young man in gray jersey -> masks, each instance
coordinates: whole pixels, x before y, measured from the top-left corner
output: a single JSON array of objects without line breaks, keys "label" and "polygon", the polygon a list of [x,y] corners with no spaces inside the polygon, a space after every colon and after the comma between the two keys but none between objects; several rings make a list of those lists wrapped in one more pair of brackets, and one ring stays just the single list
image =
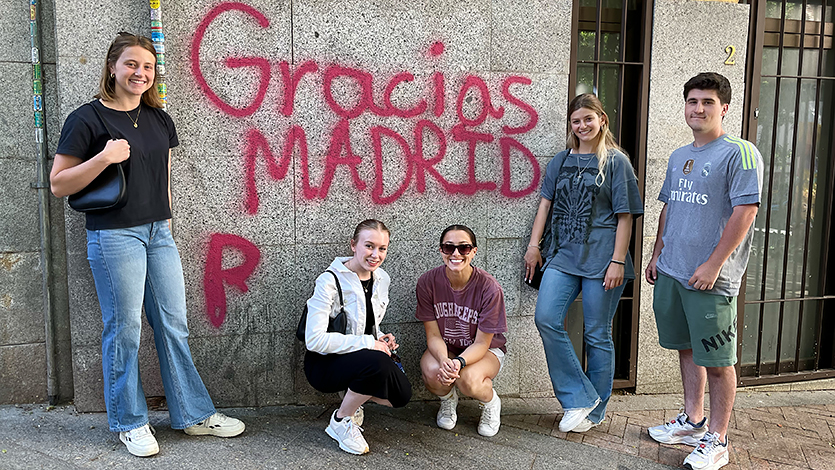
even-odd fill
[{"label": "young man in gray jersey", "polygon": [[[763,176],[762,159],[754,144],[725,134],[722,123],[731,99],[731,85],[723,75],[702,72],[684,85],[685,119],[694,136],[694,142],[674,151],[669,160],[665,180],[658,198],[664,205],[659,217],[657,236],[651,260],[645,271],[646,280],[654,286],[654,307],[660,343],[663,348],[678,350],[686,410],[669,423],[650,428],[649,433],[657,441],[670,444],[683,443],[697,447],[684,461],[685,468],[704,470],[717,469],[728,463],[727,430],[736,392],[736,298],[748,260],[753,232],[752,226],[759,207]],[[710,386],[710,418],[709,429],[704,413],[704,392],[706,381]]]}]

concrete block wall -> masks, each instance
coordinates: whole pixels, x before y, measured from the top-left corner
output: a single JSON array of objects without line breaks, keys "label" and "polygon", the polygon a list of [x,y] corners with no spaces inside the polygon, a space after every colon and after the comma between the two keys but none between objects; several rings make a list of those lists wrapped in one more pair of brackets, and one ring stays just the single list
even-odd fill
[{"label": "concrete block wall", "polygon": [[[422,397],[418,361],[425,344],[422,324],[414,320],[416,277],[442,262],[436,248],[440,231],[452,222],[470,225],[480,239],[476,263],[496,276],[505,289],[509,321],[509,356],[496,386],[501,393],[518,395],[551,391],[540,348],[533,324],[534,292],[522,284],[520,265],[538,198],[540,170],[563,145],[570,38],[571,3],[499,1],[278,1],[254,0],[245,3],[163,1],[169,107],[181,140],[173,159],[174,227],[186,274],[192,352],[199,369],[218,406],[255,405],[333,400],[311,390],[300,370],[303,351],[292,336],[303,304],[312,291],[314,278],[338,255],[350,254],[348,240],[356,223],[371,216],[383,220],[392,230],[391,250],[383,267],[392,276],[391,301],[384,327],[400,337],[408,374]],[[95,23],[77,14],[98,6],[96,1],[55,1],[61,120],[93,95],[106,46],[118,30],[149,32],[147,1],[122,2]],[[85,253],[82,217],[68,211],[66,229],[72,316],[76,406],[84,410],[103,410],[100,364],[100,318]],[[144,324],[142,376],[147,396],[162,395],[149,328]],[[283,151],[291,131],[306,138],[308,152],[305,157],[297,144],[288,155]],[[426,110],[418,116],[386,111],[387,103],[406,111],[425,102]],[[253,270],[238,278],[227,270],[258,258]],[[205,289],[205,279],[225,279],[224,289]],[[269,169],[267,153],[286,166],[284,170]],[[358,106],[366,111],[346,119],[339,114]],[[423,154],[416,157],[416,133],[422,130]],[[298,77],[294,97],[284,74]],[[249,60],[243,67],[229,62],[230,58]],[[502,147],[509,149],[503,166]],[[418,166],[419,157],[433,162]]]},{"label": "concrete block wall", "polygon": [[[47,377],[38,199],[37,192],[30,185],[37,181],[36,152],[33,112],[33,89],[30,38],[30,11],[28,5],[4,0],[0,5],[5,13],[0,21],[0,38],[5,46],[0,52],[0,75],[7,87],[0,99],[0,172],[4,177],[0,189],[0,271],[0,403],[42,402],[47,400]],[[53,204],[48,216],[57,230],[53,232],[55,276],[58,281],[53,289],[55,324],[57,339],[58,388],[54,392],[66,400],[72,397],[71,351],[67,319],[62,207],[58,201],[51,197]],[[52,1],[42,4],[42,43],[41,54],[48,148],[53,153],[57,139],[49,131],[57,128],[56,99],[58,86],[56,81],[53,9]]]},{"label": "concrete block wall", "polygon": [[[519,270],[540,186],[525,148],[543,171],[551,156],[563,147],[568,89],[571,2],[475,0],[368,1],[256,0],[240,3],[175,0],[163,2],[169,111],[178,127],[181,144],[173,153],[174,229],[185,267],[193,355],[218,406],[258,405],[333,400],[310,389],[301,370],[303,351],[293,338],[293,330],[316,277],[335,256],[349,254],[348,239],[355,224],[366,217],[380,218],[392,229],[392,247],[383,268],[392,275],[391,304],[384,327],[400,337],[407,370],[419,399],[428,397],[420,384],[418,359],[424,348],[423,326],[413,320],[416,277],[441,262],[436,246],[440,229],[453,222],[471,225],[480,239],[476,263],[496,276],[506,292],[510,352],[496,386],[500,393],[523,396],[551,395],[551,387],[533,318],[536,294],[522,283]],[[0,134],[0,170],[7,178],[0,190],[0,316],[0,403],[45,401],[46,388],[36,194],[28,185],[36,178],[31,138],[31,100],[27,9],[7,1],[0,35],[9,46],[0,52],[0,74],[13,89],[0,98],[0,117],[7,131]],[[655,200],[670,151],[692,140],[683,118],[682,81],[702,70],[718,70],[731,78],[735,97],[725,124],[730,133],[739,134],[749,6],[688,0],[656,0],[654,12],[644,238],[644,266],[651,252],[660,206]],[[148,3],[143,0],[119,2],[49,0],[44,5],[43,48],[50,155],[65,117],[94,95],[107,46],[119,30],[150,34]],[[51,212],[56,256],[55,291],[59,311],[61,394],[73,398],[79,410],[103,410],[99,309],[87,261],[83,218],[52,198]],[[651,306],[652,287],[642,284],[637,387],[638,393],[666,392],[680,388],[674,353],[658,348]],[[141,371],[147,396],[163,396],[150,328],[144,323]],[[699,24],[712,33],[694,37],[681,24]],[[723,65],[727,45],[736,46],[736,66]],[[308,144],[305,157],[298,142],[285,154],[290,133]],[[254,268],[236,276],[233,269],[257,258]],[[424,100],[427,109],[419,116],[403,116]],[[345,120],[339,115],[358,106],[365,111]],[[223,280],[223,289],[205,288],[207,280]],[[417,154],[417,131],[422,130],[422,154]],[[509,148],[508,166],[503,165],[502,144]],[[386,112],[389,102],[402,112]]]},{"label": "concrete block wall", "polygon": [[[657,231],[658,216],[663,206],[657,199],[666,172],[668,157],[676,148],[693,142],[692,133],[684,119],[683,85],[691,77],[703,71],[715,71],[726,76],[732,85],[732,101],[724,121],[724,129],[728,134],[740,136],[743,111],[745,60],[747,47],[749,5],[723,2],[683,0],[656,0],[654,12],[648,125],[643,253],[643,267],[647,265],[651,257]],[[641,289],[641,312],[639,328],[638,370],[636,392],[641,393],[668,393],[674,390],[681,390],[678,356],[675,352],[666,350],[659,346],[652,304],[653,287],[643,279]],[[735,65],[723,64],[728,56],[724,49],[730,45],[736,48]],[[681,25],[699,25],[699,32]]]}]

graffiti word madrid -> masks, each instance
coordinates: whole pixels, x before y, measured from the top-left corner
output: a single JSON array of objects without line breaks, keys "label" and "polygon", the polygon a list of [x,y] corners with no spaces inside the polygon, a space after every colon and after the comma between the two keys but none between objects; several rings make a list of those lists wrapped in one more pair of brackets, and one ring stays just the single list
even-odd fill
[{"label": "graffiti word madrid", "polygon": [[[310,200],[327,198],[336,171],[341,167],[348,171],[351,183],[359,191],[370,190],[371,200],[377,204],[388,204],[399,200],[411,186],[418,193],[425,193],[428,178],[449,194],[472,195],[479,191],[498,191],[507,198],[523,197],[537,190],[541,174],[539,164],[530,150],[516,139],[537,126],[538,112],[517,95],[519,88],[531,85],[529,77],[511,75],[504,78],[497,90],[491,90],[484,79],[472,74],[455,78],[455,103],[446,103],[448,80],[442,71],[432,72],[425,83],[417,83],[413,74],[405,71],[386,77],[376,77],[372,71],[338,64],[322,64],[309,60],[294,65],[264,57],[226,57],[225,66],[231,69],[249,68],[255,71],[257,90],[249,102],[231,104],[216,93],[206,80],[201,67],[201,45],[208,29],[220,16],[230,12],[242,14],[262,28],[268,28],[271,22],[261,11],[245,3],[227,2],[215,6],[201,19],[193,36],[190,57],[192,76],[206,99],[231,118],[244,119],[262,108],[270,82],[279,81],[284,92],[277,112],[286,117],[293,116],[297,89],[305,79],[321,83],[321,94],[328,109],[335,114],[338,123],[331,129],[324,157],[313,160],[324,161],[320,181],[312,181],[307,133],[304,127],[292,123],[280,142],[270,142],[261,130],[253,125],[244,131],[242,153],[244,180],[244,210],[249,214],[257,214],[260,203],[256,183],[256,165],[262,160],[269,178],[280,181],[287,176],[294,154],[298,156],[301,177],[302,197]],[[225,285],[237,287],[242,293],[247,291],[246,281],[258,264],[260,252],[254,244],[236,235],[213,234],[210,241],[204,280],[208,316],[213,326],[220,327],[226,315]],[[364,157],[353,152],[351,127],[353,120],[365,114],[407,120],[411,132],[402,133],[382,125],[371,126],[368,133],[374,172],[373,182],[362,180],[358,168]],[[448,155],[449,145],[464,145],[466,174],[463,180],[451,181],[436,168]],[[490,146],[501,161],[502,175],[495,181],[478,179],[476,152],[479,146]],[[478,128],[490,120],[501,120],[505,115],[505,106],[514,107],[514,115],[523,116],[522,122],[500,126],[501,134],[483,132]],[[388,149],[398,149],[403,164],[397,176],[384,178],[384,142]],[[423,87],[425,93],[407,105],[393,103],[393,94],[399,86]],[[515,188],[511,184],[511,168],[514,158],[530,166],[531,181]],[[224,249],[236,250],[244,259],[241,265],[225,269],[221,265]],[[350,83],[359,93],[351,100],[338,99],[337,86]],[[454,110],[457,121],[447,130],[435,121],[448,111]],[[444,53],[445,44],[439,41],[428,46],[428,55],[438,57]],[[437,143],[429,153],[423,148],[426,137]],[[385,84],[381,93],[374,94],[374,83]],[[385,187],[384,181],[397,181],[392,187]]]}]

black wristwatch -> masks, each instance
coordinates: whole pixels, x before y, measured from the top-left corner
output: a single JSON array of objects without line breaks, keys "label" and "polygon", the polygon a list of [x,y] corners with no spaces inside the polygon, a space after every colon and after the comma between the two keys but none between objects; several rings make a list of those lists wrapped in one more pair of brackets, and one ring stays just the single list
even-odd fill
[{"label": "black wristwatch", "polygon": [[460,369],[462,369],[467,365],[465,360],[463,357],[459,356],[456,357],[452,359],[455,360],[457,360],[460,364]]}]

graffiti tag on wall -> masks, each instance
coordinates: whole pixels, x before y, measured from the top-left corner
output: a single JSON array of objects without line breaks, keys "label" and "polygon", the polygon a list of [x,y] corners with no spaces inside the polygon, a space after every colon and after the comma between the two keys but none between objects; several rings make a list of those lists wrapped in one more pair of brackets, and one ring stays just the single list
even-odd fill
[{"label": "graffiti tag on wall", "polygon": [[[242,152],[245,187],[244,210],[249,214],[257,214],[260,203],[256,182],[256,166],[259,158],[264,160],[269,179],[282,180],[287,176],[295,151],[299,157],[303,197],[310,200],[327,198],[336,170],[344,166],[350,174],[351,182],[358,191],[369,190],[369,182],[362,179],[358,169],[363,157],[353,152],[350,138],[352,121],[367,113],[381,117],[404,119],[414,123],[412,134],[404,135],[386,126],[376,125],[370,128],[371,158],[374,164],[374,179],[370,188],[370,199],[377,204],[389,204],[400,199],[412,185],[417,193],[425,193],[427,177],[432,178],[446,193],[472,195],[479,191],[498,191],[507,198],[519,198],[536,191],[542,173],[533,153],[516,138],[534,129],[539,119],[536,110],[512,91],[531,84],[530,78],[514,75],[506,76],[496,92],[510,106],[516,107],[526,119],[514,126],[502,125],[500,136],[477,130],[489,119],[501,120],[505,115],[505,107],[494,105],[494,96],[483,78],[470,74],[461,78],[455,103],[445,103],[448,80],[443,72],[435,71],[430,75],[426,96],[407,106],[394,104],[392,97],[397,86],[413,84],[416,78],[408,71],[397,73],[387,79],[381,96],[375,96],[372,85],[381,79],[368,70],[336,64],[321,65],[312,59],[293,66],[287,61],[274,62],[265,57],[227,57],[224,64],[231,69],[247,67],[257,70],[257,90],[250,102],[236,106],[221,98],[207,82],[201,68],[201,45],[209,27],[224,13],[235,12],[246,16],[263,29],[269,26],[270,20],[256,8],[240,2],[225,2],[211,9],[200,21],[193,36],[190,57],[192,74],[200,90],[207,100],[231,118],[246,118],[261,109],[271,80],[280,80],[283,87],[283,99],[279,113],[286,117],[293,116],[297,88],[302,81],[318,74],[322,84],[321,94],[327,106],[339,119],[329,137],[321,181],[311,181],[309,146],[305,129],[297,124],[290,125],[282,145],[273,147],[258,127],[245,129]],[[244,294],[248,289],[246,282],[258,265],[261,251],[250,241],[233,234],[214,234],[210,237],[204,280],[207,315],[213,326],[220,327],[225,319],[227,307],[225,286],[234,286]],[[466,180],[450,182],[436,167],[446,156],[450,143],[466,145]],[[501,181],[483,181],[476,177],[476,151],[479,145],[492,145],[502,163]],[[395,145],[402,154],[405,170],[401,179],[394,189],[384,187],[383,144],[386,140]],[[531,180],[527,186],[514,189],[511,184],[511,162],[520,157],[531,167]],[[335,83],[351,81],[359,91],[358,97],[349,105],[336,98]],[[457,122],[447,131],[433,121],[443,115],[448,105],[454,105]],[[224,250],[234,250],[244,259],[240,265],[223,269],[222,264]],[[474,95],[481,109],[465,114],[465,99]],[[439,41],[428,46],[430,56],[438,57],[444,53],[445,45]],[[433,137],[438,148],[428,156],[424,150],[424,138]]]}]

